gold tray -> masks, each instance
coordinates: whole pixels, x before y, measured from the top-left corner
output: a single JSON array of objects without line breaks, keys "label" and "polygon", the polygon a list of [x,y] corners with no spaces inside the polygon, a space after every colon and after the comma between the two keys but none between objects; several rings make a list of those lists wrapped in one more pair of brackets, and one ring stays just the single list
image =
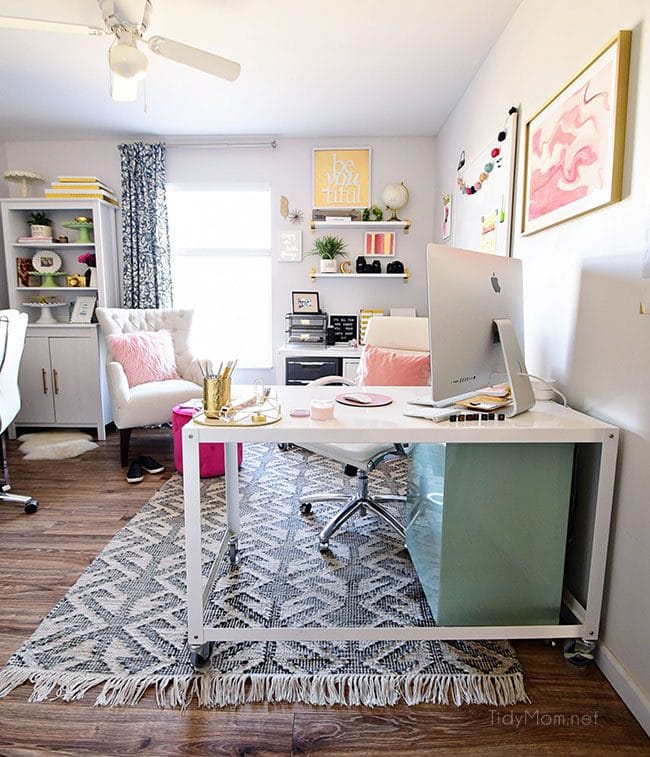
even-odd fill
[{"label": "gold tray", "polygon": [[274,424],[280,420],[282,416],[278,407],[273,417],[269,417],[269,411],[265,412],[267,420],[255,422],[251,416],[238,419],[236,417],[232,419],[212,418],[207,418],[202,411],[191,419],[200,425],[216,427],[254,427]]}]

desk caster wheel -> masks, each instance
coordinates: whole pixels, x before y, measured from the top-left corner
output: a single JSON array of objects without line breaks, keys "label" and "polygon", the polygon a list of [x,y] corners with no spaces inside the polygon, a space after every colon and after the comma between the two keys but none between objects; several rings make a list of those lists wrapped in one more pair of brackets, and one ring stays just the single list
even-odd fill
[{"label": "desk caster wheel", "polygon": [[329,551],[329,541],[327,540],[320,540],[319,543],[319,551],[322,553]]},{"label": "desk caster wheel", "polygon": [[593,652],[595,648],[595,642],[584,642],[578,639],[570,639],[565,642],[563,646],[563,654],[570,666],[576,669],[585,669],[594,659]]},{"label": "desk caster wheel", "polygon": [[24,512],[28,514],[33,514],[38,510],[39,504],[37,500],[33,499],[25,504],[24,508]]},{"label": "desk caster wheel", "polygon": [[312,503],[310,502],[303,502],[305,503],[301,503],[299,507],[301,514],[306,515],[307,515],[311,514],[312,510]]},{"label": "desk caster wheel", "polygon": [[195,670],[205,667],[208,664],[214,648],[214,642],[206,642],[195,649],[190,651],[190,661]]}]

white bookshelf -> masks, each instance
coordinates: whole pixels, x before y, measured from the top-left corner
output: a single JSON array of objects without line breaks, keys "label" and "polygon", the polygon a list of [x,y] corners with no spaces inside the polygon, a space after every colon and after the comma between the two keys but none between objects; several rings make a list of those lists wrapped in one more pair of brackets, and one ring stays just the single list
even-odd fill
[{"label": "white bookshelf", "polygon": [[[82,324],[70,322],[70,313],[78,296],[95,296],[99,307],[114,307],[119,305],[116,206],[94,199],[59,200],[35,198],[0,199],[6,274],[10,307],[28,314],[29,322],[19,379],[23,407],[14,424],[20,427],[67,428],[95,428],[98,439],[105,439],[105,426],[112,419],[105,375],[104,346],[96,323]],[[87,266],[76,259],[83,251],[94,253],[96,258],[96,281],[94,286],[67,286],[65,274],[55,276],[56,286],[41,286],[38,277],[29,277],[27,287],[18,278],[18,261],[48,250],[55,252],[62,259],[61,269],[66,275],[85,274]],[[68,236],[68,243],[17,240],[30,234],[28,219],[32,212],[43,211],[52,220],[53,238]],[[78,242],[78,230],[65,228],[61,224],[80,216],[89,217],[93,222],[90,243]],[[54,322],[50,324],[37,323],[42,309],[25,305],[41,297],[53,298],[64,305],[50,309]]]}]

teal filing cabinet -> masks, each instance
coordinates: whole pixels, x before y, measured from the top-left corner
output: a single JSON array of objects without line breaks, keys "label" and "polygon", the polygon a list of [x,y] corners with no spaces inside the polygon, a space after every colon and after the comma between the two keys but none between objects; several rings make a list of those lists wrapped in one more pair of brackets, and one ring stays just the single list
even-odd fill
[{"label": "teal filing cabinet", "polygon": [[522,625],[555,624],[559,622],[573,463],[573,444],[414,444],[410,448],[406,543],[437,625]]}]

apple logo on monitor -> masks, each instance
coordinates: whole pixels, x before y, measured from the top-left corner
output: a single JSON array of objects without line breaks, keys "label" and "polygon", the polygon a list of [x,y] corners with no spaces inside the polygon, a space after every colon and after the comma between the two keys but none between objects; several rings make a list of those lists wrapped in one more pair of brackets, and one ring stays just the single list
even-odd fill
[{"label": "apple logo on monitor", "polygon": [[499,283],[498,277],[493,272],[491,279],[490,279],[493,290],[497,293],[501,293],[501,287]]}]

